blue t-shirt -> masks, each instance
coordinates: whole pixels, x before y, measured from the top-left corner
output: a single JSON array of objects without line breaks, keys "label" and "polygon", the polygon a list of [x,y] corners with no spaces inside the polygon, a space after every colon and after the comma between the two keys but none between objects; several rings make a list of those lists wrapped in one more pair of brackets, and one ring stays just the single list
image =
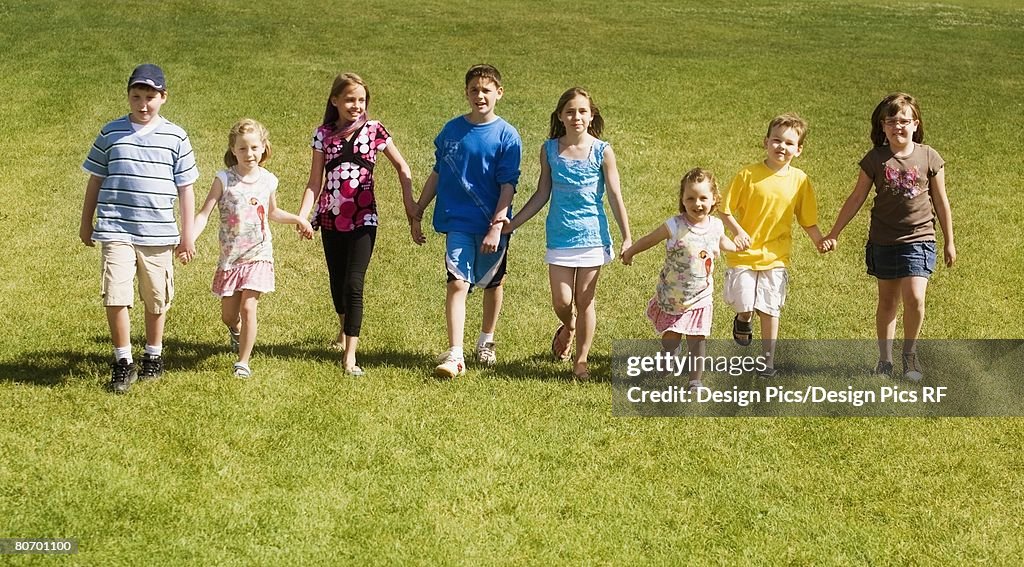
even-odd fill
[{"label": "blue t-shirt", "polygon": [[[449,121],[435,139],[435,160],[434,171],[438,173],[437,200],[433,215],[433,226],[438,233],[463,232],[473,234],[486,234],[490,227],[500,194],[500,186],[504,184],[516,185],[519,180],[522,144],[517,130],[500,117],[486,124],[474,125],[463,115]],[[508,213],[511,219],[511,206]]]},{"label": "blue t-shirt", "polygon": [[177,245],[180,239],[174,209],[179,187],[190,185],[197,180],[199,173],[189,138],[183,129],[163,118],[136,131],[126,115],[107,124],[97,137],[83,165],[87,173],[104,178],[98,196],[95,228],[91,239],[100,242],[118,241],[147,246]]},{"label": "blue t-shirt", "polygon": [[604,152],[609,143],[595,138],[586,159],[579,160],[560,157],[558,149],[558,139],[552,138],[544,143],[545,153],[551,172],[551,199],[546,222],[546,244],[548,249],[564,249],[608,246],[612,244],[608,221],[603,204],[603,196],[605,192],[605,179],[603,169]]}]

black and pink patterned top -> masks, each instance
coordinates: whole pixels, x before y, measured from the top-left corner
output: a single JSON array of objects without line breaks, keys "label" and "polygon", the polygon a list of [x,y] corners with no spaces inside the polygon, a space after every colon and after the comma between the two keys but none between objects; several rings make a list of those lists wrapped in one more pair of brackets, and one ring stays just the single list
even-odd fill
[{"label": "black and pink patterned top", "polygon": [[383,152],[392,139],[382,123],[371,119],[347,141],[331,126],[320,126],[314,133],[311,145],[314,150],[324,153],[326,181],[311,222],[314,228],[344,232],[351,231],[363,226],[378,226],[378,217],[374,189],[373,169],[378,152]]}]

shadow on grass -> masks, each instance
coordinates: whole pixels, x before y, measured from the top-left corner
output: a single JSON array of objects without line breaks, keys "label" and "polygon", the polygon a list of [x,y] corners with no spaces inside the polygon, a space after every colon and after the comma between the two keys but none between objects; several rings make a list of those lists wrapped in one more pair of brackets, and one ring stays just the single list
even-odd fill
[{"label": "shadow on grass", "polygon": [[[18,383],[53,388],[81,378],[108,380],[110,356],[91,348],[87,351],[45,350],[18,353],[18,360],[0,362],[0,382]],[[484,369],[470,362],[468,371],[481,373],[482,378],[508,381],[527,380],[558,382],[572,382],[571,363],[553,361],[548,353],[539,353],[528,357],[499,361],[495,367]],[[197,370],[211,359],[229,354],[228,346],[222,343],[190,342],[168,339],[164,345],[167,370]],[[310,361],[337,364],[342,355],[317,341],[310,340],[296,343],[280,344],[257,343],[255,350],[257,356],[277,359]],[[416,352],[368,348],[359,352],[359,364],[365,367],[393,367],[431,375],[435,363],[433,355]],[[610,361],[599,359],[590,361],[591,383],[611,383]],[[95,345],[106,348],[109,344],[109,336],[96,336],[91,340]],[[135,355],[141,357],[141,349],[137,347]]]}]

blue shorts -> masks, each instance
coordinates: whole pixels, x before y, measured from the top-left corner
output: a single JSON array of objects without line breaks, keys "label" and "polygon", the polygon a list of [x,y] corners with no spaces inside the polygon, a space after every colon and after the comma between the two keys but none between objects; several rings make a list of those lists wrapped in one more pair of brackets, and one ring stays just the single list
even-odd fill
[{"label": "blue shorts", "polygon": [[876,245],[868,242],[866,246],[865,257],[867,273],[879,279],[888,280],[909,277],[920,277],[929,278],[935,269],[936,257],[936,243],[932,241],[906,244],[890,245]]},{"label": "blue shorts", "polygon": [[468,282],[472,286],[488,289],[498,287],[503,281],[506,271],[506,263],[509,240],[509,235],[501,235],[497,251],[489,254],[483,254],[480,250],[484,236],[466,233],[450,232],[446,236],[446,255],[445,260],[448,282],[459,280]]}]

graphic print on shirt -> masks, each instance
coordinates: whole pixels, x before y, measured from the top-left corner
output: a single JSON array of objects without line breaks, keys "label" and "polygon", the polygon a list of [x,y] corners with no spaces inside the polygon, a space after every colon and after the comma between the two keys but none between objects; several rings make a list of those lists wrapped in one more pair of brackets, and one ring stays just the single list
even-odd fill
[{"label": "graphic print on shirt", "polygon": [[444,144],[442,152],[442,159],[449,168],[466,194],[483,214],[489,219],[493,213],[493,210],[489,210],[481,198],[467,182],[464,176],[463,168],[460,164],[464,163],[461,150],[461,142],[458,140],[444,140]]},{"label": "graphic print on shirt", "polygon": [[910,169],[906,169],[896,168],[886,164],[884,170],[885,186],[886,190],[896,195],[911,199],[923,192],[925,188],[919,185],[920,173],[917,165]]}]

